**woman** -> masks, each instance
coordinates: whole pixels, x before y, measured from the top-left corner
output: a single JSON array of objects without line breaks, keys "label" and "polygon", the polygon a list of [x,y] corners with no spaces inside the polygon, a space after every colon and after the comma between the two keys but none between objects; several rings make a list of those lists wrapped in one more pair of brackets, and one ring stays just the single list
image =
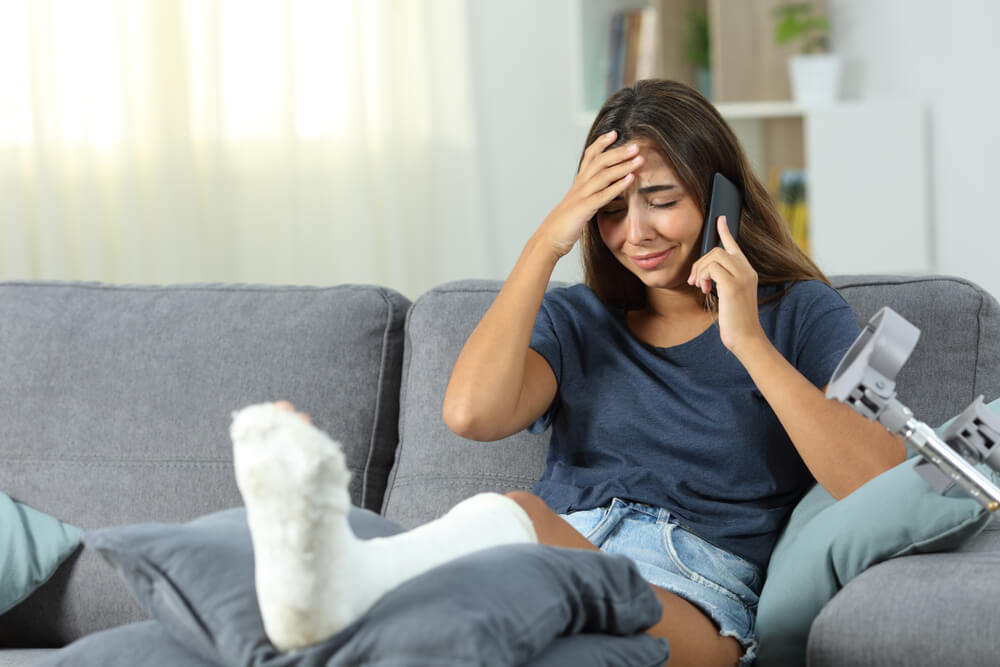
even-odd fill
[{"label": "woman", "polygon": [[[463,552],[492,544],[523,541],[620,553],[632,558],[663,604],[663,617],[648,633],[669,640],[672,665],[730,665],[754,660],[756,605],[770,551],[790,511],[815,479],[838,499],[904,459],[903,441],[824,395],[822,386],[859,332],[853,312],[793,241],[765,189],[752,173],[733,133],[712,105],[690,88],[668,80],[643,80],[614,94],[596,116],[571,189],[531,237],[496,299],[461,350],[447,388],[442,414],[449,428],[467,438],[486,441],[552,426],[552,437],[545,472],[532,493],[482,494],[462,503],[438,521],[366,547],[364,559],[397,563],[400,548],[414,566],[365,595],[370,583],[350,584],[359,600],[352,612],[316,631],[319,636],[360,613],[394,583]],[[736,183],[744,196],[739,238],[734,240],[723,217],[715,222],[723,245],[699,257],[709,187],[717,171]],[[586,284],[545,292],[554,267],[582,237]],[[357,543],[342,526],[338,549],[359,559]],[[253,529],[252,497],[247,500]]]}]

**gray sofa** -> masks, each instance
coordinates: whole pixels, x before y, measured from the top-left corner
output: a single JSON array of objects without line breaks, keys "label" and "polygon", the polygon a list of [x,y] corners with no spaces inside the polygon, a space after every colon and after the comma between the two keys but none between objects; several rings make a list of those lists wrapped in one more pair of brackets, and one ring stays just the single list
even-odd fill
[{"label": "gray sofa", "polygon": [[[238,285],[134,286],[38,282],[0,283],[0,489],[14,498],[85,529],[149,521],[180,521],[241,504],[232,474],[228,427],[231,410],[257,402],[288,398],[343,444],[352,473],[352,500],[409,528],[439,515],[456,502],[476,492],[529,488],[542,470],[548,436],[523,433],[492,444],[471,443],[448,432],[440,416],[447,378],[461,345],[495,296],[499,282],[468,281],[443,285],[410,302],[397,293],[380,287],[349,285],[327,288]],[[1000,655],[1000,632],[989,614],[1000,592],[1000,531],[990,528],[953,553],[904,557],[872,567],[841,590],[813,623],[808,652],[810,666],[968,664],[966,657]],[[990,401],[1000,395],[1000,306],[992,296],[967,281],[949,277],[842,276],[833,280],[863,323],[882,305],[889,305],[923,329],[921,343],[899,379],[900,397],[923,420],[935,426],[957,413],[981,393]],[[146,618],[111,568],[89,549],[80,549],[33,595],[0,618],[0,667],[31,664],[46,652],[93,632]]]}]

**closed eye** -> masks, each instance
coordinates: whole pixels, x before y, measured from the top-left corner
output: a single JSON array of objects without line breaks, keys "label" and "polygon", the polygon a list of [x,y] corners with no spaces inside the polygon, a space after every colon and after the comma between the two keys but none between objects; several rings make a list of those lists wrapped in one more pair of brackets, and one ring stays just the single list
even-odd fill
[{"label": "closed eye", "polygon": [[[612,210],[602,210],[598,212],[599,215],[606,216],[615,216],[625,211],[627,209],[616,209]],[[650,204],[649,206],[653,208],[659,208],[663,209],[670,208],[676,205],[679,201],[673,201],[662,204]]]}]

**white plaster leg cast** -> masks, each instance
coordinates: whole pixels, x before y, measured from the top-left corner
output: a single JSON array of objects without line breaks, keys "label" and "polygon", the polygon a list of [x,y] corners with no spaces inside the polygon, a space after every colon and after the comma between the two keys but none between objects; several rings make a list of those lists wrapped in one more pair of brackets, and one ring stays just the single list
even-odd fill
[{"label": "white plaster leg cast", "polygon": [[270,403],[251,406],[235,413],[231,429],[237,483],[245,503],[254,550],[258,601],[266,632],[277,649],[289,650],[314,644],[338,632],[359,617],[385,593],[409,579],[451,559],[489,546],[538,541],[529,517],[517,503],[501,494],[483,493],[456,504],[445,516],[397,536],[367,540],[356,539],[348,524],[350,474],[339,444],[297,415]]}]

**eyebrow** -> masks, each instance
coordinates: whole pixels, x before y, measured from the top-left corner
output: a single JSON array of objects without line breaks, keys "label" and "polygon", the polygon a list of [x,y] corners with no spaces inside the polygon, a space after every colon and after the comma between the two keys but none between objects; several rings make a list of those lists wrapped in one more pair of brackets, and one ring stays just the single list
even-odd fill
[{"label": "eyebrow", "polygon": [[[639,194],[647,194],[661,191],[674,189],[678,187],[676,184],[663,184],[659,185],[654,185],[642,187],[638,189]],[[623,195],[619,195],[612,200],[613,201],[623,199]]]}]

